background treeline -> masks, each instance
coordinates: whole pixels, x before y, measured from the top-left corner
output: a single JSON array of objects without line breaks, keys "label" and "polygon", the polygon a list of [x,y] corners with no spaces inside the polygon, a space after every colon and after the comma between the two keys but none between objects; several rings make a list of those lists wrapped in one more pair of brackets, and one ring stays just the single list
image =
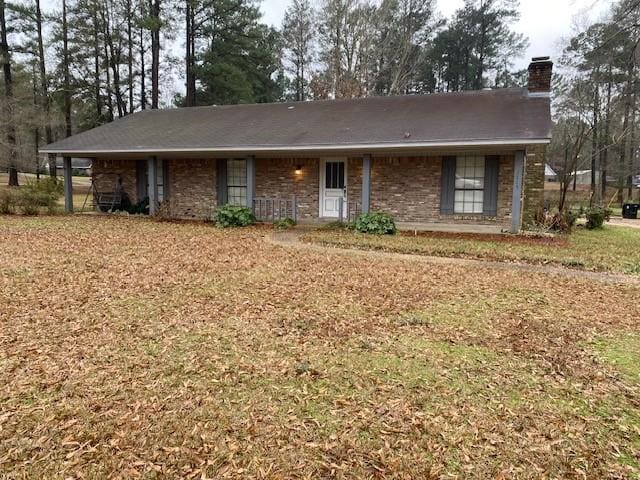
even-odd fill
[{"label": "background treeline", "polygon": [[567,191],[575,188],[575,171],[590,170],[592,202],[599,203],[621,202],[632,196],[633,177],[640,174],[638,158],[640,131],[638,127],[638,98],[639,74],[638,70],[640,33],[640,0],[623,0],[613,4],[609,12],[602,20],[587,26],[569,40],[561,59],[562,75],[557,75],[554,90],[555,121],[552,144],[549,153],[549,161],[558,173],[560,184],[560,209],[564,208]]},{"label": "background treeline", "polygon": [[[518,4],[509,0],[469,0],[448,20],[437,14],[434,0],[385,0],[377,4],[362,0],[325,0],[313,5],[307,0],[292,0],[279,30],[262,23],[259,6],[250,0],[56,0],[57,9],[42,10],[39,0],[0,1],[2,39],[0,53],[4,67],[0,151],[0,166],[14,165],[33,171],[38,161],[38,146],[146,108],[176,105],[181,106],[301,100],[472,89],[487,86],[505,86],[521,83],[522,72],[511,72],[513,58],[522,53],[527,41],[509,28],[518,17]],[[173,93],[181,82],[186,87],[177,95]]]},{"label": "background treeline", "polygon": [[[448,19],[437,12],[435,0],[320,0],[313,4],[308,0],[291,0],[279,30],[263,23],[258,5],[251,0],[55,0],[55,8],[41,9],[40,0],[0,0],[0,61],[4,70],[0,83],[0,168],[13,166],[33,172],[39,162],[38,146],[146,108],[355,97],[397,94],[413,94],[526,85],[526,72],[514,70],[514,61],[524,53],[528,40],[513,30],[520,8],[515,0],[468,0]],[[630,184],[638,145],[636,96],[640,0],[622,0],[612,6],[605,20],[586,26],[568,41],[555,79],[554,108],[556,122],[550,160],[568,186],[576,169],[590,168],[623,185]],[[594,180],[593,193],[602,192],[602,184]]]}]

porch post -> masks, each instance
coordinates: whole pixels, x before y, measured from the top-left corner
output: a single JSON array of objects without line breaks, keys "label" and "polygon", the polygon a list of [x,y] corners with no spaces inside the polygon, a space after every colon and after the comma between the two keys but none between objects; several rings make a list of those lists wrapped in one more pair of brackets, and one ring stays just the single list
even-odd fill
[{"label": "porch post", "polygon": [[65,209],[65,213],[73,213],[73,197],[72,174],[72,166],[71,157],[63,157],[64,177],[64,187]]},{"label": "porch post", "polygon": [[156,157],[149,157],[147,161],[148,187],[149,209],[149,214],[154,216],[157,212],[157,200],[158,196],[157,187],[157,161]]},{"label": "porch post", "polygon": [[363,214],[369,213],[370,207],[370,184],[371,170],[372,160],[371,155],[367,154],[363,156],[362,183],[362,189],[361,193],[362,197],[361,202],[361,210]]},{"label": "porch post", "polygon": [[250,156],[246,158],[247,191],[246,206],[253,211],[253,201],[255,197],[255,156]]},{"label": "porch post", "polygon": [[525,153],[522,149],[515,152],[514,168],[513,187],[511,212],[511,233],[518,233],[521,228],[522,206],[523,179],[524,175],[524,163]]}]

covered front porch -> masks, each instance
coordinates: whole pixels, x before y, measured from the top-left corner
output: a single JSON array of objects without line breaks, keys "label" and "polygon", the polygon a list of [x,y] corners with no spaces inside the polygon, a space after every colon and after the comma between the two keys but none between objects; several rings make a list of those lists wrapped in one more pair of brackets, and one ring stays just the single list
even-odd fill
[{"label": "covered front porch", "polygon": [[[148,198],[148,210],[151,215],[161,215],[173,218],[210,218],[216,207],[230,203],[249,207],[260,221],[271,221],[288,217],[300,223],[354,220],[361,212],[384,211],[393,215],[400,228],[412,230],[475,231],[519,231],[522,221],[523,182],[526,150],[501,151],[497,149],[480,151],[434,152],[398,156],[390,154],[334,155],[268,157],[260,155],[226,158],[192,158],[163,155],[139,158],[114,158],[96,157],[93,161],[93,181],[100,182],[107,178],[134,203]],[[70,158],[64,158],[65,204],[67,212],[73,212]]]}]

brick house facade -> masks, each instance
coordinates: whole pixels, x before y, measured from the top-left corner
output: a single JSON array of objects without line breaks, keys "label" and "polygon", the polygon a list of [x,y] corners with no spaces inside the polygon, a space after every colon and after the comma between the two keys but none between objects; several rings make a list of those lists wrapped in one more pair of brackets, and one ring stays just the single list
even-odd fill
[{"label": "brick house facade", "polygon": [[[514,174],[514,153],[499,154],[496,216],[477,214],[441,214],[442,155],[376,156],[371,159],[370,198],[370,210],[390,213],[401,224],[430,224],[434,223],[495,225],[506,229],[510,229]],[[321,219],[320,198],[321,180],[320,157],[293,157],[289,158],[255,158],[255,197],[261,198],[296,199],[296,216],[298,221],[311,221]],[[218,192],[217,159],[167,159],[162,160],[166,164],[165,195],[161,204],[160,213],[175,218],[210,219],[215,208],[220,205]],[[132,203],[141,200],[139,160],[100,159],[93,162],[93,176],[97,183],[118,182]],[[544,201],[542,188],[545,146],[532,145],[526,148],[523,193],[523,222],[530,222]],[[350,156],[346,160],[347,167],[346,192],[347,201],[357,212],[361,209],[363,157]]]},{"label": "brick house facade", "polygon": [[247,206],[263,221],[292,216],[297,222],[339,218],[352,220],[360,212],[380,211],[390,213],[398,223],[413,227],[421,224],[486,225],[515,232],[533,221],[543,202],[544,164],[551,131],[550,94],[552,62],[546,57],[537,57],[530,63],[528,88],[495,89],[479,91],[267,104],[220,106],[143,111],[49,145],[41,151],[64,158],[67,211],[72,209],[70,165],[72,156],[92,159],[94,187],[106,192],[105,198],[126,200],[134,204],[148,198],[149,213],[175,218],[209,219],[217,207],[229,203]]}]

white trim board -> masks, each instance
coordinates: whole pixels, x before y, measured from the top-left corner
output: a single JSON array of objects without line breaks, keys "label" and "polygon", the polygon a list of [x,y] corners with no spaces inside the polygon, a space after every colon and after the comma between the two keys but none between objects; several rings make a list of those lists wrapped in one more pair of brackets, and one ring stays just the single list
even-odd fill
[{"label": "white trim board", "polygon": [[106,153],[139,154],[184,153],[197,153],[201,152],[220,153],[242,152],[247,153],[301,151],[374,151],[394,149],[438,148],[455,147],[494,146],[521,146],[535,144],[549,144],[551,139],[545,138],[539,139],[486,140],[452,141],[382,143],[344,144],[285,145],[250,145],[239,147],[231,146],[186,148],[168,148],[162,149],[156,148],[112,149],[48,149],[44,147],[38,151],[42,154],[77,155],[106,154]]}]

